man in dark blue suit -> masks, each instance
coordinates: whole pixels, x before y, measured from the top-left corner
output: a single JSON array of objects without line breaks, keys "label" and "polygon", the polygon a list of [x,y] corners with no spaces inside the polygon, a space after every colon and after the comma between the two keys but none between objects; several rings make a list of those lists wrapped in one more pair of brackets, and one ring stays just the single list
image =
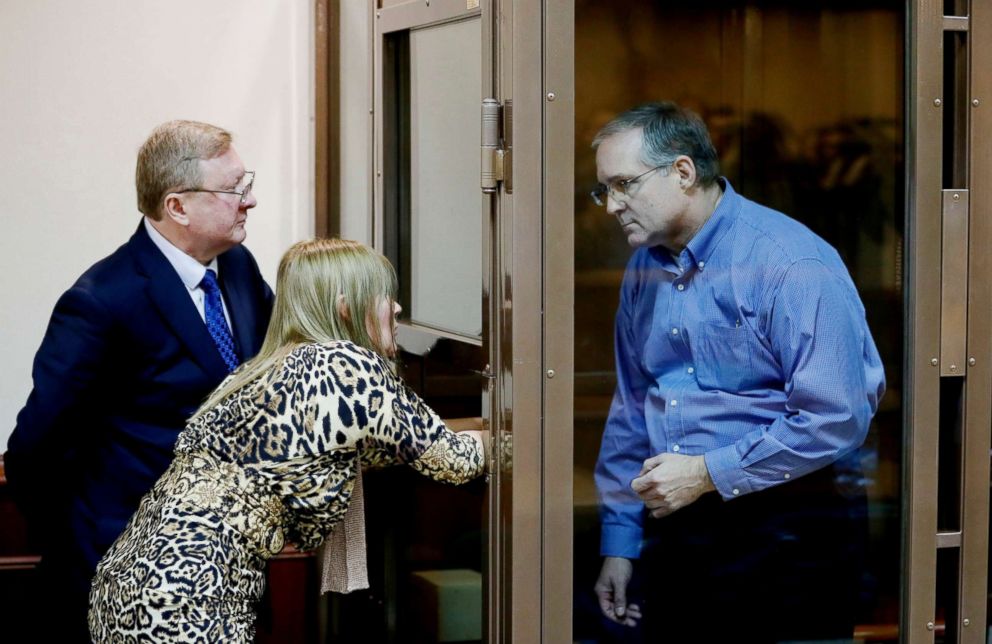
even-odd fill
[{"label": "man in dark blue suit", "polygon": [[249,251],[242,247],[248,210],[257,204],[251,190],[255,173],[246,171],[225,130],[203,123],[176,120],[157,127],[139,151],[136,176],[139,209],[145,216],[128,242],[86,271],[58,301],[33,366],[33,389],[9,440],[5,463],[9,485],[42,549],[42,590],[47,594],[41,627],[58,629],[57,641],[88,641],[86,624],[89,584],[98,561],[121,532],[141,499],[172,461],[174,443],[187,418],[237,364],[257,354],[271,314],[272,294]]}]

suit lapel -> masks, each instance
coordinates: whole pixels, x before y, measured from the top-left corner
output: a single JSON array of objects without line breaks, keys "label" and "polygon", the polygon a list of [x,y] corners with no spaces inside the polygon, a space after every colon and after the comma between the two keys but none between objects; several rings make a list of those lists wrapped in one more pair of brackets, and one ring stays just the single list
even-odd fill
[{"label": "suit lapel", "polygon": [[256,312],[252,304],[251,294],[249,290],[250,286],[244,279],[238,279],[242,276],[233,264],[232,259],[228,252],[218,257],[220,284],[227,308],[231,318],[230,322],[237,347],[240,360],[245,361],[256,353],[259,347],[254,346],[254,336],[253,331],[256,327]]},{"label": "suit lapel", "polygon": [[187,348],[196,362],[213,378],[219,382],[227,375],[228,370],[193,302],[185,286],[170,263],[149,238],[142,221],[129,243],[140,272],[147,278],[146,291],[162,318]]}]

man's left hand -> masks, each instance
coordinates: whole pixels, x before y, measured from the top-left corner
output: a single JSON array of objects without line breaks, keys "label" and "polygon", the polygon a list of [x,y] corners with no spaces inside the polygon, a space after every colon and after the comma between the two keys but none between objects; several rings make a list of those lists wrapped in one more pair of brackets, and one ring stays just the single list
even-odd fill
[{"label": "man's left hand", "polygon": [[667,515],[694,502],[703,494],[716,489],[707,470],[703,456],[691,456],[669,453],[662,453],[648,459],[644,462],[639,476],[632,481],[631,487],[644,502],[652,517],[659,518]]}]

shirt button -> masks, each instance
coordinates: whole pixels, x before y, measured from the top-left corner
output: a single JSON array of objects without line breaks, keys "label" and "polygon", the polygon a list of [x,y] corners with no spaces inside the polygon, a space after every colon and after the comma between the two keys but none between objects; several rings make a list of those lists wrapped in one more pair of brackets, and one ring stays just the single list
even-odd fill
[{"label": "shirt button", "polygon": [[673,399],[671,402],[671,406],[676,406],[678,405],[678,401]]},{"label": "shirt button", "polygon": [[688,367],[687,371],[689,374],[693,374],[694,372],[694,368],[692,367]]},{"label": "shirt button", "polygon": [[701,270],[705,267],[705,263],[704,261],[700,261],[698,264],[698,268]]},{"label": "shirt button", "polygon": [[685,284],[678,284],[677,286],[677,290],[680,291],[684,291],[685,286],[683,285]]},{"label": "shirt button", "polygon": [[673,445],[673,452],[678,452],[680,451],[680,447],[678,444],[674,444],[676,445]]},{"label": "shirt button", "polygon": [[784,475],[784,479],[790,479],[791,477],[792,476],[788,473],[785,473]]},{"label": "shirt button", "polygon": [[678,328],[673,328],[672,331],[672,335],[678,335],[679,333],[679,332]]},{"label": "shirt button", "polygon": [[732,494],[736,496],[737,494],[738,496],[740,492],[739,489],[735,488],[732,490]]}]

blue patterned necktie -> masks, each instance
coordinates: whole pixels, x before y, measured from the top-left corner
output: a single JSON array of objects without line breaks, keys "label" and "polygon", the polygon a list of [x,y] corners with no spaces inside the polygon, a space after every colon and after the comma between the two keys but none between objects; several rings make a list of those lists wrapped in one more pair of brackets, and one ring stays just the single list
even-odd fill
[{"label": "blue patterned necktie", "polygon": [[232,336],[224,316],[221,294],[214,271],[208,269],[199,285],[205,294],[204,309],[206,326],[223,359],[227,366],[229,372],[234,370],[239,363]]}]

